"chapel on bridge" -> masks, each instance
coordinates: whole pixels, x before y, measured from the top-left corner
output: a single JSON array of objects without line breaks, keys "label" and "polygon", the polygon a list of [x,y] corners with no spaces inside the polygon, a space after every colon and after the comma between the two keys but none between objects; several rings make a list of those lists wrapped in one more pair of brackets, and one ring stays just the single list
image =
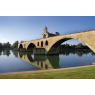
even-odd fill
[{"label": "chapel on bridge", "polygon": [[56,36],[60,35],[59,32],[50,33],[47,31],[47,27],[45,25],[44,29],[44,33],[42,34],[42,38],[46,38]]}]

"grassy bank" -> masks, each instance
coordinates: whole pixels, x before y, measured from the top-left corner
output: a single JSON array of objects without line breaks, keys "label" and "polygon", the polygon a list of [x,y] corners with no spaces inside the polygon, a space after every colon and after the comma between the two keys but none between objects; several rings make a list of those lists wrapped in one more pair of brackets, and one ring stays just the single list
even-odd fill
[{"label": "grassy bank", "polygon": [[23,74],[10,75],[6,75],[0,76],[0,79],[95,79],[95,66],[91,66],[93,67],[87,67],[72,69],[59,71],[47,72],[37,73]]}]

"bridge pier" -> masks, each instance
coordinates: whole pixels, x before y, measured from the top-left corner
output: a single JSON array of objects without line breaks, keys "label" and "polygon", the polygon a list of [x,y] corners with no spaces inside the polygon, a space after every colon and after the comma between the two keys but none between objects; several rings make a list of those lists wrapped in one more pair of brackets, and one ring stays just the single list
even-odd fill
[{"label": "bridge pier", "polygon": [[26,48],[21,48],[19,49],[22,53],[22,51],[29,52],[33,52],[33,49],[30,49],[26,50]]},{"label": "bridge pier", "polygon": [[47,54],[47,52],[45,48],[34,48],[33,50],[33,54],[45,54],[43,55]]},{"label": "bridge pier", "polygon": [[52,47],[52,48],[48,53],[47,50],[44,48],[34,48],[33,50],[33,54],[37,54],[35,55],[39,54],[37,55],[41,54],[45,55],[49,55],[53,54],[51,55],[59,54],[59,46],[58,48],[54,47]]},{"label": "bridge pier", "polygon": [[52,55],[50,54],[56,55],[54,54],[59,54],[60,49],[59,45],[58,47],[53,47],[47,52],[48,56],[49,54]]},{"label": "bridge pier", "polygon": [[20,51],[26,51],[26,48],[20,48]]}]

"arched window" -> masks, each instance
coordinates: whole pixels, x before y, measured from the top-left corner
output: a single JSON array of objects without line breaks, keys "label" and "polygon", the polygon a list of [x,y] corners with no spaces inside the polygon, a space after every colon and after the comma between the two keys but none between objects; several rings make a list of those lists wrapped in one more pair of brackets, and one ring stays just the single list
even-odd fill
[{"label": "arched window", "polygon": [[48,45],[48,41],[46,41],[45,45]]},{"label": "arched window", "polygon": [[38,41],[38,45],[39,47],[39,43]]},{"label": "arched window", "polygon": [[46,34],[44,34],[43,38],[46,38]]},{"label": "arched window", "polygon": [[43,47],[43,40],[41,43],[41,47]]}]

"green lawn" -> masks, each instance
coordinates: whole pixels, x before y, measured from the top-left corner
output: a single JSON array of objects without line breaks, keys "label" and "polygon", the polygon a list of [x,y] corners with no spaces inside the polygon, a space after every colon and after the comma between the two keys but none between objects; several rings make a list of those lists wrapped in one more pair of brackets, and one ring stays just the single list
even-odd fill
[{"label": "green lawn", "polygon": [[6,75],[0,76],[0,79],[95,79],[95,66],[91,66],[93,67],[86,67],[74,69],[65,70],[59,71],[46,72],[38,73],[24,74],[20,74],[10,75]]}]

